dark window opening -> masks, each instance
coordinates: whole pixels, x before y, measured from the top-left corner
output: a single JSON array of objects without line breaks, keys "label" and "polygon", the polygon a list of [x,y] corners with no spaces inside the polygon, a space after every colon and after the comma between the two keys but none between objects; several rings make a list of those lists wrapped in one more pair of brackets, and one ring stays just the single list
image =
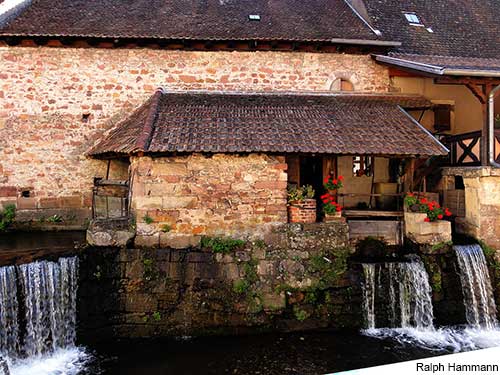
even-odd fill
[{"label": "dark window opening", "polygon": [[464,181],[462,176],[455,176],[455,189],[458,190],[465,190],[465,188]]},{"label": "dark window opening", "polygon": [[373,158],[370,156],[354,156],[353,159],[353,167],[352,165],[353,176],[357,177],[366,176],[371,176],[372,174]]}]

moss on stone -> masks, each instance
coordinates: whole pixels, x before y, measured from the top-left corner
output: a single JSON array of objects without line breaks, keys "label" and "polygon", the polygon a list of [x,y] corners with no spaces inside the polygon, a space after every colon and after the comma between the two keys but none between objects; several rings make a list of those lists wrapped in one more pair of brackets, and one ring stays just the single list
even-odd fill
[{"label": "moss on stone", "polygon": [[208,249],[215,253],[229,254],[231,252],[243,247],[245,245],[245,241],[239,239],[235,239],[228,237],[225,238],[221,237],[210,237],[204,236],[201,240],[201,244],[202,248]]}]

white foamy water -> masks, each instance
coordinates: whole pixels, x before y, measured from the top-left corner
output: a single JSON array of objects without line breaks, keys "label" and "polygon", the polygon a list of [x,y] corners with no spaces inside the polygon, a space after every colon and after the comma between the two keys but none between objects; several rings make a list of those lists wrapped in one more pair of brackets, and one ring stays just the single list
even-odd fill
[{"label": "white foamy water", "polygon": [[392,339],[403,345],[415,346],[431,350],[445,350],[455,352],[467,351],[493,347],[500,347],[500,330],[491,330],[472,328],[455,328],[448,327],[436,329],[432,328],[427,329],[407,328],[389,328],[369,329],[361,331],[364,335],[381,339]]},{"label": "white foamy water", "polygon": [[47,355],[30,357],[30,358],[15,361],[15,363],[9,363],[9,368],[12,375],[76,375],[82,372],[90,361],[92,357],[86,351],[81,348],[75,347],[64,349],[59,349],[52,353]]}]

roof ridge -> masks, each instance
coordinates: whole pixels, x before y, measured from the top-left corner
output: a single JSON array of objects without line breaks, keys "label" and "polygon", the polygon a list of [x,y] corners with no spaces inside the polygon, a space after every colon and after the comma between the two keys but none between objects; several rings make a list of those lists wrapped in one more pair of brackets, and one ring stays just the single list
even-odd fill
[{"label": "roof ridge", "polygon": [[137,139],[135,146],[134,151],[139,152],[145,152],[149,146],[154,131],[156,119],[157,118],[160,99],[163,93],[163,88],[158,88],[154,94],[150,99],[151,100],[151,104],[149,108],[148,114],[142,130]]}]

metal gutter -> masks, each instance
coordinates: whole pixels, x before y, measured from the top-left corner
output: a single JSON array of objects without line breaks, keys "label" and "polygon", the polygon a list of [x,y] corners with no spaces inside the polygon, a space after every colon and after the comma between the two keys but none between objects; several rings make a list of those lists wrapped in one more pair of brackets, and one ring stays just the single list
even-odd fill
[{"label": "metal gutter", "polygon": [[500,168],[500,164],[496,162],[495,157],[495,147],[494,124],[494,105],[495,93],[500,90],[500,84],[491,91],[488,100],[488,105],[487,109],[488,117],[488,154],[489,164],[494,167]]},{"label": "metal gutter", "polygon": [[380,62],[401,67],[433,74],[442,76],[446,75],[457,76],[469,76],[492,77],[500,77],[500,70],[492,70],[470,69],[452,69],[435,65],[411,61],[383,55],[374,55],[375,59]]}]

